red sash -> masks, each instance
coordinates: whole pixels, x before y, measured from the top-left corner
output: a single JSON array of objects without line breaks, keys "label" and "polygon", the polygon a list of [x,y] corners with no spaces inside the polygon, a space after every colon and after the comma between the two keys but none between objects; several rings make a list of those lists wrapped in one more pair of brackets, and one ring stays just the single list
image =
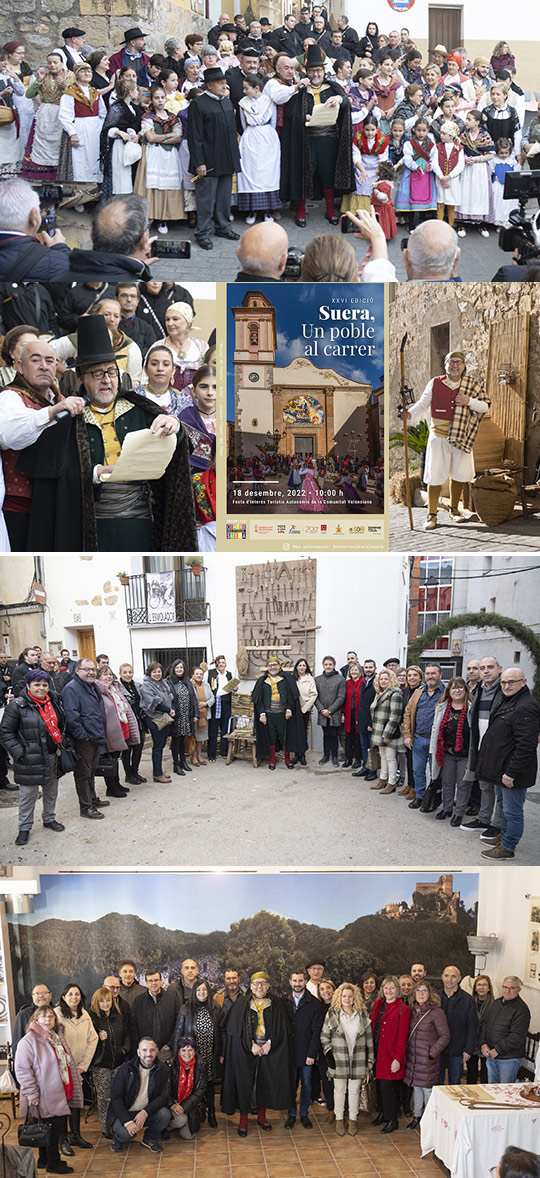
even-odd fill
[{"label": "red sash", "polygon": [[428,142],[427,148],[425,147],[413,138],[411,138],[411,143],[413,150],[415,159],[419,157],[429,162],[431,152],[433,144]]}]

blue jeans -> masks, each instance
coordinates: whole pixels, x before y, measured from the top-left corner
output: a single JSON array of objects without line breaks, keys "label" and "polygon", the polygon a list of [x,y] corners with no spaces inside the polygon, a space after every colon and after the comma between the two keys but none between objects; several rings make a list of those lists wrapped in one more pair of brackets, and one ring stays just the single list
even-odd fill
[{"label": "blue jeans", "polygon": [[[146,1120],[143,1130],[144,1137],[152,1141],[158,1141],[163,1131],[169,1125],[171,1118],[171,1113],[169,1108],[165,1106],[159,1109],[151,1116]],[[119,1119],[115,1119],[112,1126],[112,1130],[114,1138],[121,1143],[133,1140],[125,1126]]]},{"label": "blue jeans", "polygon": [[524,806],[527,789],[509,788],[498,784],[496,788],[497,798],[497,803],[502,812],[502,844],[508,851],[514,851],[522,837],[524,826]]},{"label": "blue jeans", "polygon": [[[207,752],[209,760],[215,760],[217,755],[218,733],[220,734],[220,756],[227,756],[228,750],[228,742],[226,736],[231,715],[231,701],[230,696],[226,695],[221,697],[221,716],[217,718],[213,715],[209,717],[208,724],[208,739]],[[216,711],[214,706],[212,712]]]},{"label": "blue jeans", "polygon": [[493,1059],[489,1057],[486,1059],[487,1069],[488,1083],[515,1083],[518,1071],[521,1064],[521,1058],[517,1059]]},{"label": "blue jeans", "polygon": [[[295,1069],[293,1082],[295,1097],[299,1081],[301,1086],[300,1091],[300,1116],[307,1116],[311,1102],[311,1083],[312,1065],[304,1065]],[[296,1102],[293,1107],[289,1109],[289,1115],[296,1118]]]},{"label": "blue jeans", "polygon": [[371,746],[371,734],[365,730],[358,729],[358,734],[361,744],[363,768],[367,768],[368,762],[368,753]]},{"label": "blue jeans", "polygon": [[439,1081],[440,1085],[444,1084],[445,1069],[448,1069],[448,1085],[456,1085],[461,1083],[461,1079],[464,1068],[463,1059],[463,1055],[461,1054],[454,1056],[448,1056],[443,1053],[440,1058]]},{"label": "blue jeans", "polygon": [[161,776],[163,772],[162,765],[162,759],[163,753],[170,731],[171,725],[168,725],[161,729],[158,729],[152,720],[147,717],[147,723],[152,739],[152,754],[153,776]]},{"label": "blue jeans", "polygon": [[415,734],[413,740],[412,753],[413,771],[416,797],[421,799],[424,795],[426,790],[426,766],[431,764],[431,759],[429,753],[430,738],[420,736]]}]

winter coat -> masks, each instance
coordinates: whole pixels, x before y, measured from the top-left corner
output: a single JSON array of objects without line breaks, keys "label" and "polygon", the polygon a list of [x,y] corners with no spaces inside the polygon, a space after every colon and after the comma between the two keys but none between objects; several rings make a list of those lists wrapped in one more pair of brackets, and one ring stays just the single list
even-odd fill
[{"label": "winter coat", "polygon": [[365,677],[362,680],[360,702],[357,715],[357,727],[359,731],[365,732],[371,724],[371,705],[375,697],[374,675],[368,683]]},{"label": "winter coat", "polygon": [[[377,1049],[375,1074],[377,1079],[400,1080],[404,1078],[405,1070],[404,1066],[411,1009],[399,998],[391,1003],[385,1003],[384,999],[379,998],[375,1003],[371,1015],[371,1022],[374,1039],[377,1019],[381,1007],[385,1006],[380,1025],[380,1031]],[[391,1062],[396,1059],[401,1063],[398,1071],[391,1071]]]},{"label": "winter coat", "polygon": [[[196,1044],[196,1052],[198,1053],[199,1045],[197,1041],[196,1021],[197,1012],[193,1010],[185,1003],[181,1007],[176,1020],[173,1037],[170,1044],[173,1053],[176,1057],[178,1050],[177,1046],[179,1038],[187,1035],[194,1037]],[[212,1071],[213,1079],[217,1076],[219,1068],[219,1060],[223,1055],[223,1037],[222,1032],[223,1014],[221,1009],[210,1000],[208,1010],[213,1022],[213,1048]]]},{"label": "winter coat", "polygon": [[303,714],[311,712],[317,697],[317,689],[315,680],[311,674],[306,674],[297,678],[296,682],[300,698],[300,706]]},{"label": "winter coat", "polygon": [[297,1005],[291,995],[288,997],[293,1028],[293,1064],[294,1068],[304,1066],[307,1058],[316,1058],[319,1045],[321,1031],[325,1015],[325,1009],[320,1001],[306,989]]},{"label": "winter coat", "polygon": [[530,1009],[519,995],[510,1000],[499,998],[493,1001],[483,1021],[481,1043],[497,1050],[499,1059],[520,1059],[525,1055],[526,1038],[530,1023]]},{"label": "winter coat", "polygon": [[173,701],[173,693],[170,684],[167,680],[163,679],[156,681],[146,674],[140,688],[140,698],[141,708],[144,712],[151,720],[167,712],[174,710]]},{"label": "winter coat", "polygon": [[371,706],[371,746],[391,747],[399,751],[404,751],[405,746],[401,730],[401,724],[403,712],[403,702],[401,690],[397,687],[388,687],[383,691],[376,694]]},{"label": "winter coat", "polygon": [[427,1003],[421,1006],[415,1003],[411,1010],[406,1056],[405,1073],[405,1083],[410,1086],[429,1088],[438,1083],[440,1054],[450,1041],[450,1032],[446,1018],[440,1007]]},{"label": "winter coat", "polygon": [[355,680],[350,678],[346,680],[346,697],[344,705],[344,720],[345,732],[349,733],[351,730],[351,718],[353,713],[357,717],[360,704],[363,682],[362,678]]},{"label": "winter coat", "polygon": [[495,999],[488,993],[484,999],[480,999],[478,995],[472,995],[476,1010],[478,1025],[477,1043],[474,1054],[479,1054],[482,1043],[486,1041],[483,1037],[483,1031],[484,1021],[487,1015],[489,1009]]},{"label": "winter coat", "polygon": [[68,1018],[63,1014],[59,1006],[54,1009],[58,1020],[63,1025],[65,1036],[77,1068],[82,1072],[86,1072],[91,1064],[98,1041],[98,1036],[88,1012],[83,1010],[80,1017]]},{"label": "winter coat", "polygon": [[441,1006],[446,1016],[451,1036],[450,1041],[445,1051],[445,1055],[449,1057],[460,1055],[464,1052],[470,1055],[475,1053],[478,1026],[475,1003],[472,997],[459,987],[454,995],[448,998],[444,990],[441,994]]},{"label": "winter coat", "polygon": [[[47,732],[37,704],[32,701],[25,688],[24,694],[13,700],[7,706],[0,725],[0,742],[13,759],[15,782],[22,787],[36,788],[51,785],[50,752],[47,743]],[[61,702],[54,692],[48,695],[56,713],[59,728],[62,734],[65,730],[65,718]]]},{"label": "winter coat", "polygon": [[[98,1038],[92,1063],[92,1067],[110,1069],[115,1069],[123,1063],[129,1050],[129,1037],[123,1016],[113,1005],[108,1015],[100,1011],[100,1015],[90,1012],[92,1022]],[[99,1033],[104,1030],[107,1034],[107,1039],[103,1040],[99,1038]]]},{"label": "winter coat", "polygon": [[[473,693],[473,699],[468,710],[468,720],[470,731],[470,736],[468,760],[465,781],[472,781],[477,778],[476,766],[479,752],[480,737],[478,717],[483,690],[483,685],[478,683]],[[489,721],[494,718],[499,707],[504,698],[502,692],[499,681],[493,694],[489,716]]]},{"label": "winter coat", "polygon": [[123,751],[129,746],[140,744],[140,734],[136,718],[129,704],[126,702],[127,719],[129,726],[129,734],[127,742],[123,734],[120,720],[115,701],[104,681],[97,679],[96,686],[101,693],[105,709],[106,737],[106,748],[108,752]]},{"label": "winter coat", "polygon": [[20,1086],[20,1116],[25,1119],[30,1106],[38,1106],[42,1117],[63,1116],[68,1114],[71,1108],[83,1108],[82,1086],[78,1070],[66,1040],[63,1027],[59,1026],[58,1035],[68,1052],[68,1062],[73,1082],[73,1094],[68,1104],[65,1094],[57,1057],[53,1047],[47,1037],[47,1032],[43,1024],[33,1023],[19,1043],[16,1054],[16,1069],[17,1079]]},{"label": "winter coat", "polygon": [[540,708],[525,685],[513,696],[502,700],[494,716],[490,714],[490,723],[481,743],[476,766],[476,774],[478,779],[502,784],[502,776],[505,774],[514,779],[514,788],[529,788],[535,784],[537,773],[537,748],[540,729]]},{"label": "winter coat", "polygon": [[[306,751],[307,747],[306,728],[301,713],[301,708],[297,682],[294,676],[288,672],[280,671],[280,678],[285,682],[286,700],[286,706],[292,714],[285,724],[285,750],[289,752],[302,753]],[[265,712],[264,685],[267,675],[263,672],[256,682],[252,692],[252,698],[254,706],[254,724],[256,739],[256,751],[259,759],[263,759],[270,755],[270,742],[268,724],[261,724],[260,715]]]},{"label": "winter coat", "polygon": [[198,703],[196,693],[189,678],[185,675],[183,679],[179,680],[175,683],[172,678],[168,678],[167,682],[171,688],[173,696],[173,708],[175,711],[175,718],[170,728],[171,736],[175,737],[181,734],[181,719],[178,704],[178,685],[181,684],[187,688],[189,697],[189,725],[190,733],[193,734],[196,727],[196,721],[195,717],[198,717]]},{"label": "winter coat", "polygon": [[156,1001],[147,990],[137,997],[132,1004],[130,1031],[131,1043],[136,1051],[141,1038],[146,1037],[153,1038],[159,1049],[167,1045],[173,1050],[173,1038],[176,1019],[180,1006],[180,997],[175,987],[160,991]]},{"label": "winter coat", "polygon": [[[112,1081],[110,1103],[107,1112],[107,1130],[109,1131],[117,1118],[124,1125],[133,1118],[130,1108],[136,1099],[140,1089],[139,1057],[135,1055],[132,1059],[122,1064]],[[149,1118],[169,1103],[169,1093],[170,1075],[168,1067],[157,1060],[149,1070],[148,1102],[145,1108]]]},{"label": "winter coat", "polygon": [[326,1014],[320,1036],[320,1041],[325,1057],[330,1054],[328,1073],[330,1078],[336,1080],[363,1079],[367,1071],[367,1065],[374,1062],[374,1052],[371,1023],[367,1012],[359,1011],[360,1025],[354,1046],[352,1058],[349,1054],[348,1043],[341,1025],[340,1012],[329,1009]]},{"label": "winter coat", "polygon": [[87,684],[75,673],[74,677],[64,688],[62,694],[62,702],[65,712],[67,728],[69,732],[75,740],[90,740],[101,748],[105,747],[105,707],[100,693],[94,684]]},{"label": "winter coat", "polygon": [[403,738],[414,738],[416,725],[416,713],[418,702],[423,691],[428,689],[425,684],[421,684],[418,688],[414,690],[404,710],[402,726]]},{"label": "winter coat", "polygon": [[[441,724],[447,707],[448,699],[437,704],[435,711],[435,716],[431,733],[429,751],[430,755],[430,759],[427,764],[426,769],[430,779],[435,779],[439,774],[441,767],[438,763],[436,758],[437,746]],[[464,759],[468,759],[468,751],[460,754]],[[464,732],[468,727],[468,716],[465,721]]]},{"label": "winter coat", "polygon": [[[317,723],[323,727],[330,726],[339,728],[341,721],[341,714],[346,695],[346,681],[336,669],[329,674],[323,673],[317,676],[315,680],[318,694],[315,703],[318,713]],[[327,709],[332,713],[329,718],[321,714],[323,709]]]},{"label": "winter coat", "polygon": [[[198,1132],[204,1120],[205,1099],[207,1086],[206,1070],[203,1061],[196,1059],[193,1088],[189,1096],[183,1099],[182,1107],[188,1118],[189,1131],[193,1134]],[[169,1105],[178,1104],[179,1063],[177,1054],[174,1055],[170,1071],[170,1090]]]}]

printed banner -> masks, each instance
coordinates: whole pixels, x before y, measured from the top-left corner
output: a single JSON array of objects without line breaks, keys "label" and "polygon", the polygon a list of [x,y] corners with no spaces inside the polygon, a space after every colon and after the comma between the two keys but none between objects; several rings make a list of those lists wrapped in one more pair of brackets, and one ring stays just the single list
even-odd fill
[{"label": "printed banner", "polygon": [[167,572],[153,573],[146,573],[147,609],[148,623],[176,622],[175,588],[174,571]]}]

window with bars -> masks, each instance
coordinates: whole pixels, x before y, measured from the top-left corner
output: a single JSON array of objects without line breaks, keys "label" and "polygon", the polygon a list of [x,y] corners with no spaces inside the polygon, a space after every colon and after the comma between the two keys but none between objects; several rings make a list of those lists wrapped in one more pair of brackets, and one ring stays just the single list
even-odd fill
[{"label": "window with bars", "polygon": [[190,676],[195,668],[207,661],[207,647],[201,647],[187,648],[183,647],[171,647],[167,648],[143,648],[143,666],[146,668],[150,662],[160,662],[165,674],[174,660],[182,660],[185,665]]}]

